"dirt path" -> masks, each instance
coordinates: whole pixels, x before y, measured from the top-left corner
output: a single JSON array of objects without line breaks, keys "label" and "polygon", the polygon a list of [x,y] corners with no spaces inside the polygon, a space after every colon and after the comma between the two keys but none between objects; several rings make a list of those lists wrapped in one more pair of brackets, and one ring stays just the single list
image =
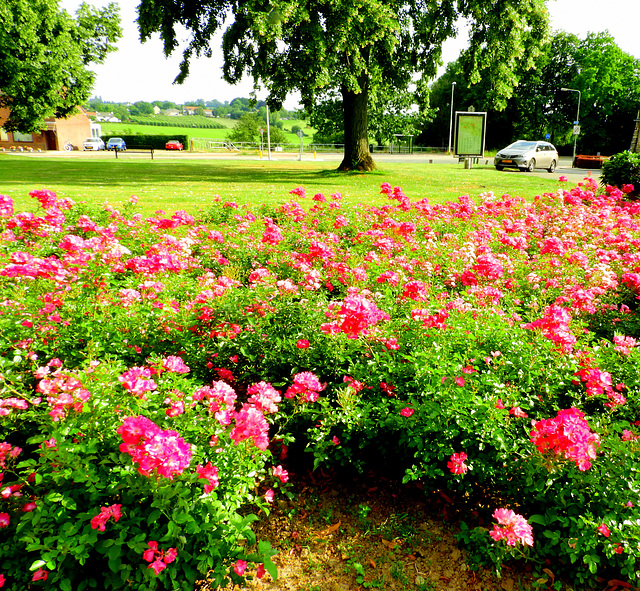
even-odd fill
[{"label": "dirt path", "polygon": [[[270,515],[256,525],[257,539],[268,540],[279,553],[273,560],[278,565],[279,577],[275,583],[267,574],[262,581],[252,580],[244,589],[259,591],[349,591],[366,589],[436,591],[518,591],[532,588],[533,575],[525,570],[504,569],[501,579],[488,570],[472,570],[465,560],[465,552],[458,548],[454,535],[455,526],[449,519],[449,500],[441,494],[427,495],[415,486],[405,486],[379,478],[338,482],[329,476],[307,474],[293,482],[291,500],[281,500]],[[547,581],[540,580],[536,587],[541,590],[551,589],[552,578],[547,576]]]}]

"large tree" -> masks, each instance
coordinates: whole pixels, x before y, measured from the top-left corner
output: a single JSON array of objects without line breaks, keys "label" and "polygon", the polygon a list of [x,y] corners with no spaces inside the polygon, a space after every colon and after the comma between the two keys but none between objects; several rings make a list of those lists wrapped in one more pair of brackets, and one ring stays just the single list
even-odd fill
[{"label": "large tree", "polygon": [[102,63],[109,52],[115,49],[114,43],[121,35],[120,22],[117,4],[113,3],[100,11],[83,3],[74,18],[59,8],[58,0],[1,0],[0,5],[0,106],[10,107],[10,117],[4,124],[5,129],[26,132],[42,130],[46,117],[64,117],[73,113],[77,106],[84,103],[90,95],[95,75],[88,67],[91,63]]},{"label": "large tree", "polygon": [[[184,25],[191,33],[176,82],[180,82],[188,75],[190,59],[195,55],[211,56],[213,35],[223,27],[224,78],[231,83],[238,82],[245,73],[252,76],[256,85],[264,84],[269,93],[269,104],[278,109],[290,91],[299,90],[304,106],[311,109],[318,94],[335,89],[341,96],[345,137],[345,150],[341,170],[371,169],[374,165],[368,150],[368,96],[382,86],[406,90],[416,72],[433,78],[441,59],[442,42],[456,34],[456,24],[461,17],[469,20],[471,48],[469,66],[470,81],[490,76],[493,83],[491,91],[493,97],[508,96],[518,79],[513,73],[517,63],[534,64],[536,46],[546,35],[549,17],[543,0],[307,0],[141,0],[138,10],[141,39],[146,40],[153,32],[159,32],[167,55],[177,49],[182,35],[177,26]],[[226,26],[227,17],[233,21]]]},{"label": "large tree", "polygon": [[[397,141],[395,136],[402,135],[406,142],[407,136],[417,136],[433,117],[433,111],[428,108],[428,101],[419,90],[404,91],[384,86],[376,89],[376,93],[370,93],[367,112],[368,134],[379,145]],[[341,98],[336,92],[315,104],[310,116],[311,127],[317,130],[314,139],[315,143],[345,144],[344,127],[344,116]]]},{"label": "large tree", "polygon": [[490,148],[501,148],[517,139],[542,139],[549,132],[554,142],[561,144],[570,140],[571,128],[565,120],[564,113],[569,114],[569,106],[574,98],[560,91],[560,87],[570,87],[577,74],[576,56],[579,40],[576,36],[561,32],[555,34],[541,46],[541,53],[536,59],[536,67],[518,72],[518,88],[507,100],[491,100],[492,79],[486,78],[475,84],[469,84],[465,75],[465,62],[469,59],[465,51],[456,62],[449,63],[446,70],[431,86],[429,95],[430,103],[438,111],[435,120],[426,126],[420,137],[421,143],[432,146],[447,146],[450,134],[450,116],[453,84],[454,110],[463,112],[473,106],[476,111],[488,111],[487,144]]},{"label": "large tree", "polygon": [[[593,154],[597,152],[608,155],[628,149],[634,129],[634,120],[640,108],[640,60],[622,51],[609,33],[590,33],[579,45],[576,56],[578,72],[570,87],[581,91],[580,114],[581,133],[578,137],[578,146],[582,153]],[[565,98],[570,104],[564,111],[565,119],[571,122],[577,109],[577,93],[565,92]]]},{"label": "large tree", "polygon": [[[591,33],[581,40],[577,36],[561,31],[556,33],[542,47],[542,53],[537,59],[536,67],[521,74],[517,91],[498,110],[488,99],[491,80],[483,80],[475,85],[467,85],[463,72],[464,53],[457,62],[449,64],[446,72],[431,86],[430,103],[439,110],[435,120],[425,128],[420,140],[429,145],[446,145],[449,130],[451,95],[451,84],[455,82],[455,110],[465,110],[471,104],[478,110],[488,110],[487,145],[494,148],[500,148],[517,139],[543,139],[548,133],[553,143],[568,155],[572,152],[574,137],[572,132],[580,98],[580,133],[577,138],[578,153],[594,154],[598,152],[608,155],[627,149],[634,129],[634,120],[640,107],[640,61],[619,48],[609,33]],[[568,88],[578,92],[561,91]]]}]

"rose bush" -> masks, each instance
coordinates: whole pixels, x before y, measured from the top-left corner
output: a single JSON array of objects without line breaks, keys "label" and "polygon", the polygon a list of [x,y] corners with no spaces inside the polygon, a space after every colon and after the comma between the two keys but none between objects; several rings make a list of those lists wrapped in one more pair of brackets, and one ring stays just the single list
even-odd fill
[{"label": "rose bush", "polygon": [[[343,206],[341,195],[315,195],[310,206],[290,201],[281,206],[250,208],[219,201],[197,219],[185,212],[142,218],[134,208],[93,210],[40,190],[31,194],[41,204],[35,212],[14,212],[10,198],[1,197],[0,320],[2,395],[0,402],[0,575],[18,590],[40,579],[66,590],[96,584],[110,588],[191,588],[195,579],[207,577],[216,584],[274,571],[269,547],[256,541],[250,526],[256,511],[265,510],[287,478],[287,446],[310,451],[316,464],[352,470],[382,469],[478,504],[461,525],[460,540],[473,545],[472,556],[496,566],[516,557],[546,564],[584,584],[605,573],[636,582],[640,577],[639,451],[640,403],[638,296],[640,289],[640,206],[615,189],[601,195],[589,177],[575,187],[540,196],[532,203],[490,193],[440,204],[410,200],[399,187],[381,186],[391,202],[385,207]],[[295,199],[307,198],[300,186],[291,192]],[[480,526],[496,518],[492,532]]]}]

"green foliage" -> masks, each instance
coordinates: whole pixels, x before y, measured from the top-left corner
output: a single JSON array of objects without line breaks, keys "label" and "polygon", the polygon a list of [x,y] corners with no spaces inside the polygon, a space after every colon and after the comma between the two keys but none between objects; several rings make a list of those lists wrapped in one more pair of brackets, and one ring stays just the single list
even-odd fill
[{"label": "green foliage", "polygon": [[[416,136],[431,118],[433,114],[427,109],[418,109],[419,93],[403,91],[382,85],[369,93],[368,118],[368,129],[369,135],[379,145],[395,141],[398,134]],[[338,98],[330,95],[317,103],[313,109],[310,117],[311,125],[318,130],[314,135],[314,143],[344,143],[344,133],[342,101]]]},{"label": "green foliage", "polygon": [[640,154],[625,151],[614,155],[609,159],[603,163],[601,177],[601,185],[605,186],[609,185],[617,187],[621,190],[624,185],[634,185],[634,190],[633,194],[637,195],[640,191]]},{"label": "green foliage", "polygon": [[100,10],[83,3],[74,19],[60,9],[58,0],[5,0],[0,7],[0,106],[11,107],[10,116],[4,124],[4,129],[26,132],[40,131],[45,125],[44,120],[48,117],[64,117],[69,115],[88,98],[96,75],[87,66],[103,62],[108,53],[115,50],[115,42],[121,35],[117,3],[113,3]]},{"label": "green foliage", "polygon": [[[261,145],[261,143],[266,146],[267,140],[267,135],[266,122],[259,117],[257,113],[244,113],[230,132],[227,137],[231,142],[238,143],[245,143]],[[279,128],[274,126],[270,126],[269,132],[272,145],[279,144],[286,142],[286,137],[283,131]],[[259,133],[261,128],[264,134]]]},{"label": "green foliage", "polygon": [[[121,440],[116,431],[125,415],[136,414],[159,417],[157,403],[141,401],[132,406],[121,388],[104,388],[101,384],[118,383],[117,377],[126,367],[114,360],[107,365],[96,364],[64,372],[91,389],[92,402],[79,413],[73,413],[61,423],[52,422],[44,413],[31,412],[3,424],[3,438],[23,447],[22,460],[4,467],[5,484],[16,479],[37,500],[37,511],[21,514],[22,499],[15,498],[2,508],[11,515],[12,526],[3,532],[4,541],[0,546],[0,572],[10,579],[13,589],[26,589],[35,570],[42,567],[49,572],[48,582],[60,589],[102,588],[107,589],[180,589],[191,591],[197,579],[209,578],[213,583],[224,584],[230,577],[230,562],[239,558],[270,564],[269,549],[263,545],[251,554],[255,538],[250,526],[255,515],[240,516],[237,511],[251,498],[257,474],[264,474],[265,455],[236,446],[221,433],[219,452],[208,457],[208,439],[218,429],[201,416],[188,418],[183,424],[171,423],[197,452],[192,464],[215,461],[222,474],[229,472],[230,480],[222,477],[220,486],[211,494],[202,495],[202,482],[194,471],[170,478],[139,475],[127,454],[117,452]],[[142,557],[150,541],[156,541],[162,549],[177,548],[178,559],[167,566],[160,577],[154,575]],[[167,375],[160,383],[159,397],[174,396],[177,388],[191,392],[197,383]],[[91,521],[104,506],[121,505],[122,517],[118,520],[109,520],[104,531],[96,530]],[[100,344],[94,341],[87,345],[91,355],[100,354]],[[14,381],[10,387],[14,394],[19,385]],[[21,368],[30,365],[22,359]]]},{"label": "green foliage", "polygon": [[[11,198],[2,197],[0,279],[4,305],[0,317],[0,418],[3,476],[0,512],[11,516],[0,554],[0,570],[26,590],[33,571],[47,570],[56,588],[81,588],[87,575],[113,589],[183,588],[210,571],[214,585],[237,579],[232,566],[242,559],[273,571],[272,550],[256,542],[249,525],[283,470],[270,465],[306,450],[316,466],[396,476],[469,503],[460,538],[472,546],[471,556],[499,569],[506,560],[553,561],[554,567],[584,587],[601,575],[638,582],[640,522],[637,494],[640,478],[640,324],[635,300],[639,284],[633,247],[640,234],[639,207],[614,195],[596,195],[596,183],[590,177],[573,189],[559,188],[531,200],[485,192],[477,203],[466,197],[438,204],[411,200],[384,182],[385,206],[347,206],[339,195],[315,195],[308,209],[295,202],[249,208],[217,197],[210,211],[197,219],[183,211],[144,218],[132,202],[118,211],[75,206],[44,191],[33,192],[44,206],[32,214],[13,215]],[[117,430],[132,417],[144,416],[189,444],[192,460],[172,478],[138,469]],[[265,412],[271,447],[237,440],[237,416],[255,406],[258,387],[279,389],[278,407]],[[493,509],[516,508],[533,532],[533,545],[523,549],[487,537]],[[179,552],[157,578],[141,556],[150,540]],[[233,415],[197,394],[202,386],[234,389]],[[220,485],[206,495],[196,467],[210,462],[219,468]],[[121,505],[123,517],[107,521],[105,532],[91,526],[102,508]],[[363,530],[373,527],[373,516],[367,504],[353,505]],[[543,425],[557,442],[539,446],[532,434]],[[124,387],[132,370],[148,371],[142,385]],[[551,429],[553,418],[570,409],[575,422]],[[350,567],[365,584],[363,561],[354,556]],[[191,369],[184,373],[176,369],[176,356]],[[464,471],[452,461],[464,452]],[[291,191],[300,202],[305,192],[299,187]]]},{"label": "green foliage", "polygon": [[343,119],[344,115],[341,101],[334,97],[320,101],[316,104],[311,113],[310,118],[311,125],[316,129],[313,138],[314,143],[319,144],[344,144],[345,140]]},{"label": "green foliage", "polygon": [[456,24],[459,18],[469,18],[471,29],[468,74],[474,83],[484,76],[492,80],[491,97],[497,102],[510,95],[518,81],[519,67],[532,67],[539,52],[537,46],[546,37],[548,17],[543,0],[506,0],[499,5],[489,7],[481,0],[466,2],[451,0],[429,4],[414,0],[383,0],[375,2],[313,3],[306,0],[288,0],[273,6],[254,0],[239,5],[230,1],[206,0],[194,8],[190,2],[182,0],[167,11],[157,1],[143,0],[138,7],[140,32],[143,41],[160,31],[166,55],[178,48],[178,25],[186,26],[193,35],[184,51],[177,82],[187,78],[191,56],[211,53],[210,42],[216,32],[225,26],[219,16],[228,10],[234,12],[234,19],[224,31],[222,47],[224,58],[223,75],[229,83],[236,83],[246,74],[268,89],[270,106],[278,108],[292,90],[300,92],[302,104],[310,110],[326,92],[340,94],[344,107],[345,155],[341,168],[370,170],[373,164],[368,153],[367,109],[369,92],[380,95],[379,109],[384,112],[383,100],[395,93],[405,92],[417,72],[427,79],[435,75],[441,56],[442,42],[456,34]]},{"label": "green foliage", "polygon": [[142,115],[140,116],[148,115],[152,115],[154,110],[152,104],[148,102],[144,101],[137,101],[131,106],[129,110],[132,115]]},{"label": "green foliage", "polygon": [[469,84],[466,69],[466,53],[448,67],[445,73],[432,85],[429,96],[430,104],[438,109],[437,119],[425,128],[421,141],[426,145],[446,145],[448,140],[452,82],[456,83],[454,91],[454,105],[457,110],[465,110],[472,105],[478,110],[487,111],[490,123],[487,130],[487,144],[495,149],[502,148],[517,139],[543,139],[548,132],[555,146],[572,148],[574,138],[572,133],[577,111],[578,94],[574,92],[562,92],[562,87],[581,91],[580,110],[581,132],[577,139],[578,153],[593,154],[612,154],[620,151],[629,145],[640,98],[640,60],[622,51],[608,33],[589,34],[582,40],[572,34],[558,32],[542,44],[535,68],[519,71],[518,92],[497,105],[492,99],[493,78],[485,77],[474,84]]},{"label": "green foliage", "polygon": [[[609,33],[591,33],[580,43],[575,60],[579,65],[579,73],[570,87],[582,91],[580,107],[581,133],[578,139],[579,153],[594,154],[598,152],[608,155],[621,151],[629,146],[640,101],[640,59],[623,52]],[[573,116],[570,111],[566,119],[571,123]],[[576,105],[574,96],[571,105]]]}]

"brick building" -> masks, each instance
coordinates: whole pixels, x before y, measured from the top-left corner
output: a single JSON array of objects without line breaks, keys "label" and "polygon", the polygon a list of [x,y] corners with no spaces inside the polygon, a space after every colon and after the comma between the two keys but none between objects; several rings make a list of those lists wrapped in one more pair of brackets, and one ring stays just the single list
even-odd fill
[{"label": "brick building", "polygon": [[75,114],[66,119],[59,119],[49,118],[45,120],[46,128],[38,133],[29,133],[7,132],[1,126],[8,117],[9,112],[8,108],[0,108],[0,150],[9,151],[39,150],[43,151],[52,150],[82,150],[83,141],[92,136],[91,122],[82,108]]}]

